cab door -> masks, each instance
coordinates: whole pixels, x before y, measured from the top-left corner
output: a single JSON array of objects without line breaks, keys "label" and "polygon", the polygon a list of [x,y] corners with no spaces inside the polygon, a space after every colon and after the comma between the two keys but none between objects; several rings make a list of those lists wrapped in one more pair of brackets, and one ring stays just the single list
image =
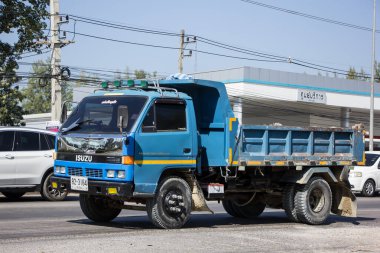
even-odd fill
[{"label": "cab door", "polygon": [[14,135],[15,135],[14,131],[1,131],[0,134],[0,187],[8,185],[14,185],[15,183],[16,173],[15,168],[14,155],[12,149],[13,149]]},{"label": "cab door", "polygon": [[196,165],[196,151],[193,146],[193,137],[190,127],[191,125],[185,100],[168,98],[164,99],[161,98],[154,101],[150,106],[139,129],[136,133],[135,138],[135,163],[134,170],[135,192],[142,193],[153,193],[156,187],[161,174],[165,169],[194,168]]}]

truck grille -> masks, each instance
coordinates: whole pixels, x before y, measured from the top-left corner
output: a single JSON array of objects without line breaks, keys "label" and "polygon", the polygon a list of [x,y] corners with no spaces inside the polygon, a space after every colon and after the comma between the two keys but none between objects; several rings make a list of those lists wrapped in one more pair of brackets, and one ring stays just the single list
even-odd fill
[{"label": "truck grille", "polygon": [[90,169],[86,168],[86,175],[87,177],[98,178],[102,178],[103,176],[103,171],[100,169]]},{"label": "truck grille", "polygon": [[82,168],[75,168],[69,167],[68,170],[68,175],[73,176],[80,176],[84,175],[82,173]]}]

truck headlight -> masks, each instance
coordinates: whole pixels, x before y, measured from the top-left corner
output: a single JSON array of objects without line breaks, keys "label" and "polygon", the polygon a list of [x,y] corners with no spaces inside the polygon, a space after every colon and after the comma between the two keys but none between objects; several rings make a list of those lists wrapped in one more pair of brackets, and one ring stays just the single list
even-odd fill
[{"label": "truck headlight", "polygon": [[66,167],[62,166],[56,166],[55,169],[56,174],[57,173],[66,174]]},{"label": "truck headlight", "polygon": [[356,177],[362,177],[362,172],[353,172],[353,176]]},{"label": "truck headlight", "polygon": [[120,170],[119,172],[118,170],[117,177],[120,178],[125,178],[125,171]]},{"label": "truck headlight", "polygon": [[110,178],[114,178],[115,176],[115,170],[107,170],[107,177]]}]

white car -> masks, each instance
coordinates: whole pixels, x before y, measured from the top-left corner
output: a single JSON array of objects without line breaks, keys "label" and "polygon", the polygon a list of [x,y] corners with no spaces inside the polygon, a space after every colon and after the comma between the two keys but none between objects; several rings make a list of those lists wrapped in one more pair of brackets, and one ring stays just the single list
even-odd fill
[{"label": "white car", "polygon": [[51,201],[62,200],[66,197],[68,191],[57,191],[51,187],[50,178],[53,174],[54,162],[53,157],[55,141],[55,133],[50,131],[21,127],[2,127],[0,130],[0,192],[8,198],[13,199],[19,198],[27,192],[40,192],[43,198]]},{"label": "white car", "polygon": [[349,181],[351,185],[351,189],[353,192],[360,193],[365,196],[374,196],[376,192],[380,192],[380,162],[379,164],[380,158],[380,151],[373,151],[371,152],[366,152],[365,155],[366,160],[365,161],[365,166],[355,166],[351,168],[349,175]]}]

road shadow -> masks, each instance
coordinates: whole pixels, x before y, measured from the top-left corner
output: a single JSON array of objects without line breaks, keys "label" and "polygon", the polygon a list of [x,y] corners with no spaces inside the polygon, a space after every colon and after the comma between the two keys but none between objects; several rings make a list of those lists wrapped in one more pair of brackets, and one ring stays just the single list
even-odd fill
[{"label": "road shadow", "polygon": [[[34,202],[43,201],[50,202],[48,201],[43,199],[40,195],[36,194],[30,195],[27,194],[17,199],[9,199],[2,195],[0,195],[0,203],[4,203],[23,202]],[[79,196],[77,195],[69,195],[62,201],[79,201]]]},{"label": "road shadow", "polygon": [[[271,212],[263,213],[261,216],[255,219],[245,219],[232,217],[226,213],[207,214],[203,213],[198,214],[196,213],[191,215],[190,219],[186,225],[181,229],[200,228],[216,228],[225,226],[250,225],[271,225],[280,224],[295,225],[296,223],[290,222],[283,211],[273,211]],[[139,215],[137,216],[129,216],[119,217],[110,222],[94,222],[88,219],[72,220],[67,222],[93,226],[133,230],[152,229],[156,229],[156,227],[152,225],[147,215]],[[323,226],[329,225],[337,223],[359,225],[363,222],[366,221],[366,222],[376,220],[375,218],[361,217],[352,218],[333,215],[331,215]],[[300,225],[308,226],[309,225],[301,224]]]}]

